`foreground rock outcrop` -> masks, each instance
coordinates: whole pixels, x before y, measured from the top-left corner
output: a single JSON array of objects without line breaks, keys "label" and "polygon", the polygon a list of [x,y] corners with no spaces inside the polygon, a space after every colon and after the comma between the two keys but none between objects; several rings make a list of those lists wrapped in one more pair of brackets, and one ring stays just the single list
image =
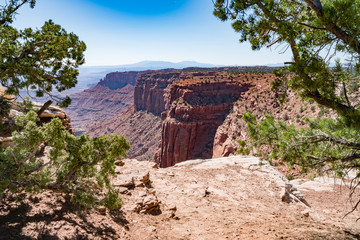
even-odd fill
[{"label": "foreground rock outcrop", "polygon": [[[140,240],[170,239],[175,240],[185,239],[189,240],[214,239],[220,240],[231,239],[267,239],[271,240],[280,239],[326,239],[348,240],[360,238],[360,225],[355,221],[360,212],[356,211],[344,218],[345,214],[351,209],[351,204],[347,204],[348,192],[343,183],[330,178],[317,178],[313,181],[305,179],[288,182],[285,177],[268,164],[254,157],[233,156],[226,158],[187,161],[168,168],[156,168],[155,163],[133,160],[124,160],[125,165],[116,167],[117,176],[113,179],[122,195],[124,204],[120,210],[108,212],[97,209],[92,209],[76,215],[67,198],[58,193],[46,192],[30,198],[23,195],[21,203],[10,199],[0,202],[0,239],[26,238],[39,239],[117,239]],[[309,206],[300,201],[283,202],[282,197],[289,184],[301,194]],[[290,195],[296,191],[290,190]]]},{"label": "foreground rock outcrop", "polygon": [[[0,146],[4,148],[12,145],[11,129],[15,125],[15,121],[16,117],[24,115],[24,110],[22,106],[17,101],[13,101],[11,105],[10,113],[9,114],[9,118],[5,120],[0,119],[0,122],[4,127],[0,133]],[[64,127],[69,133],[74,135],[75,131],[71,123],[71,119],[67,113],[63,109],[59,107],[54,105],[50,105],[49,107],[42,112],[39,116],[40,119],[39,124],[47,123],[51,121],[55,117],[60,119]],[[39,110],[43,105],[43,103],[33,102],[33,108]]]}]

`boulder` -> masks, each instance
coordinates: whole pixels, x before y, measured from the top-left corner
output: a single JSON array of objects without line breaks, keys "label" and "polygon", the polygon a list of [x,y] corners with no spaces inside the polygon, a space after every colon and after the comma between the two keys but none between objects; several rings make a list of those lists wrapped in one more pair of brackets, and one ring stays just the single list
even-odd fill
[{"label": "boulder", "polygon": [[125,175],[119,174],[121,175],[118,175],[116,180],[113,182],[114,186],[119,187],[133,188],[135,184],[135,178],[129,175]]},{"label": "boulder", "polygon": [[160,203],[161,203],[155,195],[149,194],[151,195],[141,196],[136,199],[136,206],[134,210],[136,212],[142,214],[158,214],[160,211]]}]

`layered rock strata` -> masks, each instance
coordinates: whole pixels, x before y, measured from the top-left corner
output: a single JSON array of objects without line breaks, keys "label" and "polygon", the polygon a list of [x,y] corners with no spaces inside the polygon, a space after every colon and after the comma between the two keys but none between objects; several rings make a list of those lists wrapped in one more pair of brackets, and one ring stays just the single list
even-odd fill
[{"label": "layered rock strata", "polygon": [[72,118],[74,127],[77,129],[77,132],[85,132],[86,127],[91,123],[98,121],[102,121],[110,119],[126,109],[133,104],[134,98],[134,86],[136,83],[138,77],[143,73],[147,73],[150,71],[131,71],[129,72],[116,72],[110,73],[95,86],[82,92],[71,95],[72,100],[72,104],[68,107],[67,111]]},{"label": "layered rock strata", "polygon": [[[214,137],[218,127],[223,123],[233,104],[240,97],[243,92],[247,91],[251,85],[219,76],[217,77],[195,77],[175,83],[170,86],[167,98],[165,101],[169,108],[167,111],[162,113],[162,134],[161,145],[155,157],[155,159],[161,167],[169,167],[186,160],[211,158],[213,153],[213,147]],[[214,76],[209,74],[206,76]]]},{"label": "layered rock strata", "polygon": [[148,71],[130,71],[128,72],[113,72],[106,75],[104,79],[100,80],[101,81],[97,85],[105,86],[112,90],[114,90],[119,89],[124,87],[128,84],[135,86],[137,79],[138,78],[140,74],[150,72]]},{"label": "layered rock strata", "polygon": [[169,85],[175,81],[180,79],[182,76],[182,72],[171,72],[169,73],[157,72],[155,73],[147,74],[143,74],[138,80],[135,86],[134,100],[135,110],[138,111],[144,110],[152,113],[158,115],[162,112],[166,110],[166,107],[164,98],[165,90]]},{"label": "layered rock strata", "polygon": [[152,160],[157,149],[161,134],[161,122],[160,117],[149,112],[143,111],[135,111],[133,104],[126,110],[117,114],[117,115],[110,119],[93,123],[88,125],[87,131],[91,136],[96,137],[105,134],[110,134],[115,133],[124,136],[130,143],[131,147],[127,154],[129,158],[135,158],[139,160]]}]

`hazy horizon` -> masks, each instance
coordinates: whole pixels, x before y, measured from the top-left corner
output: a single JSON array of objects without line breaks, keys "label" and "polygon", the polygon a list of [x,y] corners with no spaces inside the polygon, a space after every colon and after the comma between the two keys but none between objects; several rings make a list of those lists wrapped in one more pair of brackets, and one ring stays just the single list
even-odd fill
[{"label": "hazy horizon", "polygon": [[[239,64],[231,65],[215,64],[203,62],[199,62],[190,60],[186,60],[177,62],[162,60],[142,60],[144,61],[128,63],[124,64],[106,65],[85,65],[81,66],[81,68],[102,67],[112,67],[123,66],[130,65],[128,66],[135,65],[140,63],[151,62],[159,62],[170,63],[175,64],[188,63],[192,62],[197,63],[209,65],[209,67],[241,67],[264,66],[283,65],[283,63],[281,62],[276,63],[260,64],[252,65],[254,64],[246,65],[237,65]],[[193,67],[197,67],[195,64],[194,66],[190,66]]]}]

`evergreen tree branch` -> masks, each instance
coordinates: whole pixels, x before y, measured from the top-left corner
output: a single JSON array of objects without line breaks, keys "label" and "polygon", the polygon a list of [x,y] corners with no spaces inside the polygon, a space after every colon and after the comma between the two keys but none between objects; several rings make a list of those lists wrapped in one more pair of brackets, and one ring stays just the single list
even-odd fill
[{"label": "evergreen tree branch", "polygon": [[1,19],[0,21],[0,25],[3,25],[8,22],[12,22],[11,21],[13,17],[12,16],[25,4],[29,2],[35,2],[32,0],[22,0],[19,4],[15,5],[11,4],[9,6],[5,6],[3,10],[2,9],[2,14],[4,14]]},{"label": "evergreen tree branch", "polygon": [[[308,140],[299,142],[291,148],[295,148],[300,146],[306,143],[312,143],[327,142],[331,142],[344,146],[349,147],[356,150],[360,150],[360,144],[355,142],[346,141],[345,139],[336,139],[326,135],[316,135],[312,136],[307,136],[306,139],[308,139]],[[309,139],[311,141],[308,141]]]},{"label": "evergreen tree branch", "polygon": [[322,20],[323,20],[324,24],[325,25],[327,30],[334,34],[337,38],[342,40],[343,42],[347,44],[356,52],[360,54],[360,44],[359,40],[355,37],[355,33],[354,36],[349,34],[348,32],[343,30],[332,21],[331,20],[326,18],[323,13],[323,9],[320,1],[318,0],[304,0],[316,13],[318,17]]},{"label": "evergreen tree branch", "polygon": [[29,175],[35,172],[39,172],[40,171],[45,167],[51,164],[50,160],[49,162],[45,163],[46,164],[41,164],[38,166],[30,170],[26,171],[26,174]]},{"label": "evergreen tree branch", "polygon": [[40,147],[43,143],[41,142],[39,143],[38,143],[34,149],[28,156],[21,160],[20,161],[18,164],[18,167],[21,167],[22,164],[29,160],[36,155],[37,152]]}]

